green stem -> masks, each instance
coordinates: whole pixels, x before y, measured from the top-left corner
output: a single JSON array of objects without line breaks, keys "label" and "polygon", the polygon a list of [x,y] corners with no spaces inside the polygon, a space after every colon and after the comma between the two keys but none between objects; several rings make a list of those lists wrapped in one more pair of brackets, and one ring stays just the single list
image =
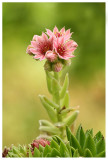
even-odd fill
[{"label": "green stem", "polygon": [[[60,96],[59,89],[57,89],[57,93],[55,99],[54,97],[55,102],[59,105],[59,108],[55,110],[57,110],[57,116],[58,122],[62,122],[62,118],[60,114],[59,115],[60,109]],[[60,83],[59,73],[58,72],[54,72],[54,77],[58,82],[59,85]],[[63,134],[64,130],[63,128],[60,128],[61,133],[60,137],[63,138]]]}]

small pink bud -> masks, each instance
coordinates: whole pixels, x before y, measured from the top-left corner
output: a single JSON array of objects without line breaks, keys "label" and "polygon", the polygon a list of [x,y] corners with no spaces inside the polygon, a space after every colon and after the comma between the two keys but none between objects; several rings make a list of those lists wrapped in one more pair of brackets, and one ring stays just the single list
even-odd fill
[{"label": "small pink bud", "polygon": [[47,51],[45,55],[45,57],[46,57],[48,61],[53,62],[55,62],[57,59],[57,54],[55,52],[51,51]]},{"label": "small pink bud", "polygon": [[44,65],[44,69],[50,72],[51,71],[52,71],[51,63],[48,61],[46,61]]},{"label": "small pink bud", "polygon": [[52,69],[54,72],[58,72],[61,71],[61,70],[63,66],[64,65],[60,62],[56,62],[58,63],[53,64]]}]

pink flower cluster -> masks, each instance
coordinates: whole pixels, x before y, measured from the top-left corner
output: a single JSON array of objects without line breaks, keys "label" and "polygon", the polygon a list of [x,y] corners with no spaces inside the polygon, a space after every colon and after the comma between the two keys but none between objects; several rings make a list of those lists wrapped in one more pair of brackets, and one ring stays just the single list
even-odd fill
[{"label": "pink flower cluster", "polygon": [[42,36],[34,35],[32,42],[31,40],[31,46],[30,44],[27,48],[27,52],[29,55],[33,55],[33,58],[36,59],[41,60],[39,61],[46,59],[50,62],[52,63],[58,60],[58,59],[62,59],[67,60],[70,58],[74,57],[74,55],[72,54],[77,47],[78,46],[76,42],[70,39],[72,34],[71,32],[70,34],[70,29],[66,30],[65,31],[65,27],[64,27],[59,31],[56,25],[53,31],[54,32],[50,31],[52,30],[46,29],[46,33],[42,33]]}]

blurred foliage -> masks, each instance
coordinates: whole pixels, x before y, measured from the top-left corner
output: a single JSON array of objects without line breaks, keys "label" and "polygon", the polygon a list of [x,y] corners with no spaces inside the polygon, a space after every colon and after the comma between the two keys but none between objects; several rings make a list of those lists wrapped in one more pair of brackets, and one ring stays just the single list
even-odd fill
[{"label": "blurred foliage", "polygon": [[17,143],[24,144],[30,143],[39,133],[38,128],[38,119],[49,119],[45,111],[42,107],[38,98],[38,94],[44,94],[49,95],[46,85],[45,73],[43,68],[44,62],[37,62],[30,57],[30,56],[26,54],[26,49],[32,39],[34,34],[40,34],[45,31],[45,28],[53,29],[55,24],[60,30],[64,25],[66,29],[71,28],[71,31],[74,32],[72,38],[79,44],[78,48],[75,52],[76,57],[72,59],[72,64],[70,68],[66,68],[69,70],[70,82],[69,90],[71,99],[70,98],[70,103],[72,106],[76,105],[80,105],[80,114],[76,125],[83,123],[84,128],[94,128],[95,133],[100,129],[105,135],[105,3],[3,3],[3,146],[10,146],[12,143],[17,144]]}]

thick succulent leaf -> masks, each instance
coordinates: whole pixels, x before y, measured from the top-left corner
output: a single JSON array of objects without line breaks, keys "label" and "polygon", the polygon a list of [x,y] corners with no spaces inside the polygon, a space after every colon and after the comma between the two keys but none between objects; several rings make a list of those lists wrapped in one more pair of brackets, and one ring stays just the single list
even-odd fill
[{"label": "thick succulent leaf", "polygon": [[46,97],[44,95],[44,99],[46,102],[47,103],[52,107],[55,109],[58,109],[59,107],[59,105],[55,103],[51,100],[50,100]]},{"label": "thick succulent leaf", "polygon": [[60,85],[56,79],[54,77],[52,80],[52,87],[53,95],[53,99],[54,103],[59,104],[60,99],[59,95],[59,91],[61,87],[60,86]]},{"label": "thick succulent leaf", "polygon": [[84,153],[84,157],[93,157],[93,156],[91,152],[88,148],[86,148]]},{"label": "thick succulent leaf", "polygon": [[63,98],[65,96],[67,89],[69,85],[69,79],[68,72],[65,77],[64,83],[62,88],[61,89],[60,94],[60,98]]},{"label": "thick succulent leaf", "polygon": [[73,155],[73,157],[79,157],[78,149],[76,149]]},{"label": "thick succulent leaf", "polygon": [[8,152],[8,156],[11,157],[17,157],[15,158],[20,157],[18,155],[11,152]]},{"label": "thick succulent leaf", "polygon": [[67,125],[66,128],[66,132],[67,138],[70,143],[71,140],[71,133],[72,135],[71,131]]},{"label": "thick succulent leaf", "polygon": [[57,149],[53,148],[51,152],[50,157],[58,157],[56,156],[61,157],[61,155],[59,151]]},{"label": "thick succulent leaf", "polygon": [[93,129],[90,129],[86,131],[85,135],[86,137],[90,134],[93,138]]},{"label": "thick succulent leaf", "polygon": [[71,126],[73,124],[77,117],[79,113],[79,111],[75,111],[68,116],[68,117],[63,120],[63,121],[65,124],[63,125],[67,126]]},{"label": "thick succulent leaf", "polygon": [[91,152],[94,157],[96,154],[96,148],[95,143],[92,136],[91,135],[90,133],[86,138],[85,140],[84,149],[88,148]]},{"label": "thick succulent leaf", "polygon": [[66,91],[65,97],[64,97],[62,102],[61,107],[65,106],[67,109],[69,106],[69,93],[70,92]]},{"label": "thick succulent leaf", "polygon": [[34,151],[33,157],[40,157],[40,153],[39,148],[38,150],[35,146]]},{"label": "thick succulent leaf", "polygon": [[51,94],[52,92],[52,74],[47,71],[46,72],[46,78],[48,90]]},{"label": "thick succulent leaf", "polygon": [[80,136],[80,140],[79,141],[82,148],[83,148],[85,141],[85,135],[82,127],[81,125]]},{"label": "thick succulent leaf", "polygon": [[62,143],[63,141],[59,136],[55,135],[54,137],[53,135],[53,139],[60,145],[61,141]]},{"label": "thick succulent leaf", "polygon": [[47,120],[39,120],[39,122],[40,126],[44,126],[55,127],[52,123]]},{"label": "thick succulent leaf", "polygon": [[97,142],[96,146],[96,150],[97,154],[98,154],[103,151],[105,150],[105,142],[104,138],[102,138]]},{"label": "thick succulent leaf", "polygon": [[72,111],[74,111],[78,108],[76,107],[68,107],[70,108],[63,109],[61,110],[60,115],[63,116]]},{"label": "thick succulent leaf", "polygon": [[25,155],[26,157],[27,155],[27,151],[25,146],[21,146],[19,143],[19,151]]},{"label": "thick succulent leaf", "polygon": [[66,146],[68,150],[70,157],[72,157],[71,147],[69,142],[67,142]]},{"label": "thick succulent leaf", "polygon": [[95,156],[98,157],[105,157],[105,151],[103,151],[97,155]]},{"label": "thick succulent leaf", "polygon": [[103,136],[101,132],[100,131],[94,136],[94,140],[96,144]]},{"label": "thick succulent leaf", "polygon": [[80,124],[76,132],[76,137],[79,142],[80,137],[79,139],[80,136],[81,124]]},{"label": "thick succulent leaf", "polygon": [[74,135],[72,133],[71,138],[71,140],[70,145],[74,148],[79,150],[77,151],[81,154],[79,155],[83,155],[82,149],[78,141]]},{"label": "thick succulent leaf", "polygon": [[56,141],[52,140],[50,144],[51,148],[57,148],[55,149],[60,150],[60,147]]},{"label": "thick succulent leaf", "polygon": [[81,125],[82,124],[80,124],[76,133],[76,137],[82,148],[83,148],[85,141],[85,134],[83,129]]},{"label": "thick succulent leaf", "polygon": [[73,155],[76,149],[71,146],[71,152],[73,158]]},{"label": "thick succulent leaf", "polygon": [[32,154],[31,150],[30,149],[29,147],[29,157],[33,157]]},{"label": "thick succulent leaf", "polygon": [[66,127],[66,131],[68,140],[69,140],[70,144],[74,149],[78,149],[79,152],[82,156],[82,150],[80,145],[78,141],[74,135],[72,134],[70,129],[68,128],[70,127]]},{"label": "thick succulent leaf", "polygon": [[61,134],[60,130],[58,128],[54,127],[42,126],[40,126],[39,129],[40,131],[47,132],[53,134],[58,134],[56,135]]},{"label": "thick succulent leaf", "polygon": [[64,142],[61,141],[60,146],[60,151],[61,157],[69,157],[69,155],[70,157],[69,152]]},{"label": "thick succulent leaf", "polygon": [[39,151],[42,152],[44,151],[44,147],[43,146],[39,144]]},{"label": "thick succulent leaf", "polygon": [[53,109],[55,108],[53,108],[44,100],[43,96],[40,95],[39,97],[40,97],[41,102],[46,110],[50,118],[53,122],[56,122],[57,120],[57,114],[55,110]]},{"label": "thick succulent leaf", "polygon": [[43,153],[43,157],[46,157],[48,153],[50,153],[52,149],[51,148],[49,145],[46,145]]}]

